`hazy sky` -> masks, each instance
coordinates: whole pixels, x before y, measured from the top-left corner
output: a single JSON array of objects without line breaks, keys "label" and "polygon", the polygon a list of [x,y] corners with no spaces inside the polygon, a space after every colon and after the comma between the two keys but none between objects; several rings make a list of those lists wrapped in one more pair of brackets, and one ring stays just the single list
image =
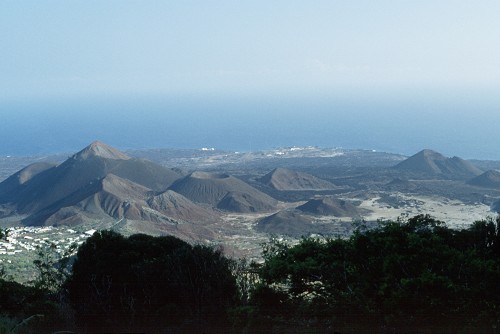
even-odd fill
[{"label": "hazy sky", "polygon": [[78,96],[110,94],[178,94],[226,94],[246,92],[275,93],[363,89],[368,90],[408,87],[440,88],[461,87],[479,87],[494,90],[500,88],[500,0],[348,0],[342,1],[244,0],[210,1],[170,0],[160,1],[140,0],[136,1],[2,0],[0,4],[0,99],[35,96]]}]

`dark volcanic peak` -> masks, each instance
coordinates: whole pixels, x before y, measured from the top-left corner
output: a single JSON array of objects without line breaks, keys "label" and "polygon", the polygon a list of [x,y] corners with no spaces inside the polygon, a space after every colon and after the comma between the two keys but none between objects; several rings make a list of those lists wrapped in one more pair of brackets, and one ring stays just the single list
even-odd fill
[{"label": "dark volcanic peak", "polygon": [[448,158],[439,153],[429,149],[425,149],[412,156],[395,166],[395,168],[402,171],[406,171],[426,174],[428,175],[441,176],[451,178],[466,178],[476,176],[481,174],[481,170],[476,167],[471,163],[458,157]]},{"label": "dark volcanic peak", "polygon": [[471,185],[488,188],[500,188],[500,171],[496,170],[489,170],[478,176],[468,181],[467,183]]},{"label": "dark volcanic peak", "polygon": [[359,217],[360,215],[357,208],[354,205],[347,201],[335,198],[329,197],[324,197],[326,198],[312,199],[296,208],[301,211],[317,215],[324,215],[340,217]]},{"label": "dark volcanic peak", "polygon": [[331,183],[306,173],[291,170],[283,168],[277,168],[259,179],[261,182],[277,190],[284,191],[318,190],[331,190],[337,187]]},{"label": "dark volcanic peak", "polygon": [[219,216],[213,210],[205,208],[194,203],[185,197],[171,190],[168,190],[158,195],[150,198],[147,202],[149,207],[170,217],[187,221],[214,221]]},{"label": "dark volcanic peak", "polygon": [[[138,202],[142,203],[151,191],[147,188],[109,173],[107,176],[99,180],[92,181],[68,195],[31,214],[23,223],[30,225],[55,224],[64,224],[66,219],[84,212],[88,215],[99,215],[99,217],[106,217],[121,218],[125,217],[125,212],[129,210],[130,205]],[[63,217],[60,213],[64,213]]]},{"label": "dark volcanic peak", "polygon": [[283,210],[264,218],[260,219],[255,227],[257,231],[271,234],[286,235],[298,238],[315,234],[335,236],[345,235],[351,231],[352,231],[352,223],[347,221],[334,221],[323,222],[316,220],[313,216],[307,215],[298,210]]},{"label": "dark volcanic peak", "polygon": [[99,141],[95,141],[73,156],[74,159],[83,160],[87,159],[91,157],[99,157],[107,159],[118,160],[126,160],[130,159],[130,157],[106,144]]},{"label": "dark volcanic peak", "polygon": [[[195,202],[207,204],[229,211],[233,209],[239,205],[232,205],[239,201],[242,207],[246,205],[253,206],[255,203],[255,210],[263,205],[258,203],[266,203],[270,206],[274,206],[277,201],[268,195],[260,191],[241,180],[233,176],[222,174],[199,172],[195,172],[173,183],[169,189],[181,194],[186,197]],[[230,198],[226,198],[222,203],[223,198],[231,193]],[[245,194],[244,197],[240,194]]]},{"label": "dark volcanic peak", "polygon": [[75,205],[86,212],[91,212],[97,214],[101,213],[117,219],[123,218],[141,220],[144,216],[141,209],[146,206],[145,201],[151,192],[151,190],[143,186],[109,173],[106,177],[96,184],[95,192],[92,192],[88,197],[84,197],[85,192],[82,192],[81,198],[75,197]]},{"label": "dark volcanic peak", "polygon": [[253,196],[250,194],[238,192],[229,192],[220,200],[216,208],[227,211],[244,213],[263,212],[270,211],[275,208],[275,201],[263,200],[261,196]]},{"label": "dark volcanic peak", "polygon": [[257,231],[271,234],[286,235],[294,237],[300,237],[309,235],[311,233],[315,233],[315,227],[312,223],[312,219],[303,215],[299,212],[294,210],[285,210],[264,218],[259,221],[255,228]]},{"label": "dark volcanic peak", "polygon": [[439,153],[428,149],[425,149],[403,161],[396,166],[396,168],[406,170],[429,173],[437,174],[441,173],[440,165],[444,164],[444,162],[448,159]]},{"label": "dark volcanic peak", "polygon": [[104,221],[114,221],[124,219],[136,221],[147,221],[157,223],[166,223],[171,224],[172,221],[197,222],[206,222],[215,221],[219,215],[212,210],[200,207],[183,196],[172,191],[167,191],[155,196],[150,189],[112,174],[108,174],[104,179],[94,181],[63,199],[31,215],[22,222],[28,225],[69,225],[82,223],[90,219],[96,219]]},{"label": "dark volcanic peak", "polygon": [[[176,180],[182,176],[177,172],[145,160],[130,158],[118,151],[100,142],[95,142],[57,166],[43,163],[29,166],[9,178],[0,184],[0,205],[4,205],[14,209],[18,214],[33,215],[40,211],[49,212],[60,209],[60,205],[71,205],[97,192],[109,190],[109,192],[119,198],[129,198],[133,201],[144,200],[144,195],[138,195],[145,191],[163,191]],[[98,182],[101,188],[95,189]],[[140,191],[135,191],[139,187],[143,187]],[[129,188],[129,183],[133,185]]]}]

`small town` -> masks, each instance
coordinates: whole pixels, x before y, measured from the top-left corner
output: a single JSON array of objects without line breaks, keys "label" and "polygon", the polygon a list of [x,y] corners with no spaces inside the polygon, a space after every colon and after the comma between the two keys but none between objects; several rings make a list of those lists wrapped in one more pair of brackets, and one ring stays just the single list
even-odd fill
[{"label": "small town", "polygon": [[[9,228],[5,230],[6,237],[0,240],[0,269],[3,268],[6,274],[16,277],[23,281],[27,281],[31,278],[34,267],[32,262],[36,257],[38,251],[49,247],[60,256],[72,254],[66,254],[72,245],[82,245],[86,239],[94,234],[97,231],[93,229],[83,231],[61,227],[43,227],[19,227]],[[23,263],[25,268],[23,269]]]}]

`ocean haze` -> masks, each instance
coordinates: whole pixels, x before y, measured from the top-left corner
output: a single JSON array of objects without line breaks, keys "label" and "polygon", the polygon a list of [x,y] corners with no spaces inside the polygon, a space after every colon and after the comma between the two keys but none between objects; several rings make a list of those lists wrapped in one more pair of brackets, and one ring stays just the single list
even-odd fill
[{"label": "ocean haze", "polygon": [[77,151],[98,138],[120,149],[137,148],[198,148],[206,146],[238,151],[251,151],[283,146],[315,146],[371,149],[411,155],[425,148],[433,149],[448,156],[457,155],[465,158],[500,159],[500,153],[495,146],[500,115],[499,0],[381,1],[354,0],[350,1],[239,1],[221,0],[214,2],[141,0],[76,1],[54,0],[50,1],[0,1],[0,96],[0,155],[27,155]]},{"label": "ocean haze", "polygon": [[354,96],[334,94],[267,96],[263,95],[231,96],[179,96],[175,97],[123,96],[42,100],[13,101],[0,104],[0,155],[30,155],[72,152],[97,139],[101,140],[121,149],[144,148],[190,148],[213,147],[227,150],[248,151],[290,146],[314,146],[370,149],[410,155],[424,148],[431,148],[450,156],[456,155],[465,158],[500,159],[495,140],[497,133],[496,124],[500,124],[500,104],[497,97],[468,94],[446,93],[422,94],[417,91],[411,94],[404,92],[389,94],[361,94]]}]

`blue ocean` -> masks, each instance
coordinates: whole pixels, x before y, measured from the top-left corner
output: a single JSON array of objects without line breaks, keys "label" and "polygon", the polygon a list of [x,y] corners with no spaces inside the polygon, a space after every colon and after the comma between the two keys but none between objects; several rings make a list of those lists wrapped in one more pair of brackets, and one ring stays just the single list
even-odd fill
[{"label": "blue ocean", "polygon": [[213,147],[226,150],[249,151],[291,146],[341,147],[351,149],[366,149],[411,155],[424,148],[430,148],[449,156],[458,156],[465,158],[500,160],[500,131],[500,99],[492,95],[451,95],[407,93],[378,96],[296,96],[292,95],[270,96],[171,96],[167,97],[123,96],[47,99],[34,99],[0,102],[0,155],[38,155],[77,151],[97,139],[120,149],[143,148],[190,148]]}]

